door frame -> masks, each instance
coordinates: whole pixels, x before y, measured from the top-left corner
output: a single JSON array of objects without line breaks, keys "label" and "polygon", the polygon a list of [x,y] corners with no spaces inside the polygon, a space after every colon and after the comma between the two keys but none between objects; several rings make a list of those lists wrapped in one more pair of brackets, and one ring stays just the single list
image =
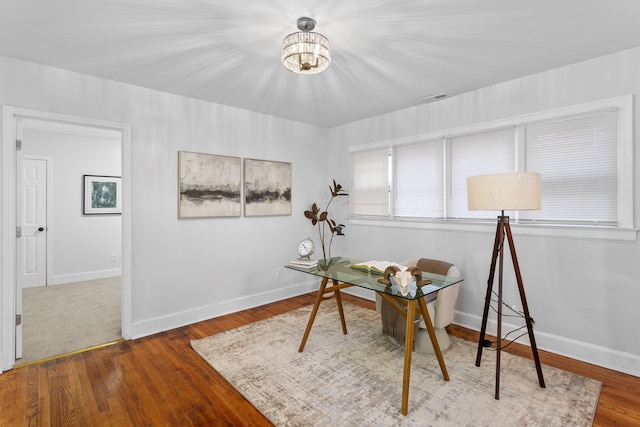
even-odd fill
[{"label": "door frame", "polygon": [[2,168],[0,176],[2,192],[0,212],[2,224],[0,254],[2,258],[2,265],[0,288],[0,303],[2,307],[0,319],[0,373],[15,366],[16,344],[16,296],[17,292],[16,267],[16,222],[16,175],[17,171],[16,124],[17,120],[24,119],[48,121],[119,131],[121,135],[122,191],[122,287],[121,295],[122,305],[122,333],[124,339],[131,339],[132,319],[132,257],[131,178],[132,171],[131,150],[131,130],[129,124],[87,118],[9,106],[2,106]]}]

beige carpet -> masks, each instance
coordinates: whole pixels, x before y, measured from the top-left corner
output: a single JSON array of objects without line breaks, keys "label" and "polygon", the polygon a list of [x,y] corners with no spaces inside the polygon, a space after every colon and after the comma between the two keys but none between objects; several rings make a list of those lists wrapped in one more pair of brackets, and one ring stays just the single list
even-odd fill
[{"label": "beige carpet", "polygon": [[23,289],[23,357],[16,362],[22,364],[114,341],[121,339],[121,291],[120,276],[104,279],[41,287]]},{"label": "beige carpet", "polygon": [[444,381],[435,357],[414,352],[409,400],[409,413],[404,417],[400,414],[403,358],[403,351],[380,333],[380,321],[376,312],[345,303],[348,335],[342,334],[334,299],[322,303],[304,352],[297,351],[311,308],[307,307],[203,339],[192,341],[192,347],[277,426],[393,426],[397,425],[444,426],[591,426],[602,383],[543,365],[546,389],[539,388],[534,362],[502,352],[502,359],[500,400],[494,400],[495,351],[484,351],[481,368],[475,366],[476,344],[456,338],[444,355],[451,381]]}]

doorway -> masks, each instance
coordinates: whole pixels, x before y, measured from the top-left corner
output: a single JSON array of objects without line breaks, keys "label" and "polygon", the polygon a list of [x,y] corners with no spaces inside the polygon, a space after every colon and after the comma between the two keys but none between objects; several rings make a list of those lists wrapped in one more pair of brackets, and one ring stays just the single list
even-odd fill
[{"label": "doorway", "polygon": [[[18,236],[18,222],[22,222],[18,206],[24,206],[21,198],[22,182],[18,188],[18,172],[24,170],[23,165],[24,124],[46,127],[65,127],[92,133],[109,133],[117,135],[120,148],[118,158],[122,180],[122,207],[121,224],[117,234],[121,237],[118,249],[112,249],[108,256],[109,262],[113,259],[121,262],[121,284],[120,293],[121,309],[121,335],[126,339],[131,338],[131,298],[130,261],[131,257],[130,181],[130,130],[128,125],[10,107],[3,107],[3,162],[4,176],[11,178],[3,180],[2,213],[2,225],[3,237],[16,233],[16,239],[6,239],[8,244],[2,246],[3,281],[1,285],[3,297],[2,306],[3,310],[0,343],[0,355],[3,355],[0,370],[11,369],[20,355],[22,339],[21,317],[22,311],[23,267],[28,266],[24,271],[37,269],[36,240],[31,240],[25,245]],[[52,269],[50,251],[45,251],[44,274],[46,286],[95,279],[104,279],[118,269],[92,267],[87,271],[56,271],[55,262]],[[46,225],[38,224],[33,239],[44,235],[44,249],[54,247],[56,242],[63,243],[71,234],[55,236],[55,231],[65,221],[48,220]],[[83,176],[79,176],[74,184],[53,193],[61,195],[78,193],[70,187],[76,187]],[[48,165],[49,171],[57,165],[55,157]],[[78,203],[72,208],[81,213],[82,206]],[[28,167],[33,168],[30,156],[26,155]],[[82,234],[82,230],[76,230],[75,234]],[[101,228],[94,223],[92,227]],[[25,257],[25,247],[28,251]],[[96,275],[104,277],[91,277]]]},{"label": "doorway", "polygon": [[17,216],[22,233],[17,246],[18,283],[22,290],[22,353],[18,341],[16,347],[16,363],[23,364],[53,357],[121,339],[120,277],[121,273],[121,218],[120,214],[86,215],[81,207],[86,200],[84,176],[90,175],[121,176],[121,139],[120,132],[92,127],[30,119],[23,119],[22,124],[22,146],[18,153]]}]

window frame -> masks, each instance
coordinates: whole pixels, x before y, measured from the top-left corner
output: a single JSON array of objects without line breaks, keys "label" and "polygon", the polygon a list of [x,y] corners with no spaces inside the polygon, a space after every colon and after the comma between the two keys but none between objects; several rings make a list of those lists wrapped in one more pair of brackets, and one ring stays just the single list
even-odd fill
[{"label": "window frame", "polygon": [[[514,127],[519,130],[528,123],[609,109],[618,110],[617,138],[617,226],[554,224],[539,224],[533,223],[513,224],[514,234],[520,234],[540,236],[554,236],[574,238],[590,238],[623,241],[636,241],[638,229],[634,228],[633,135],[633,95],[622,96],[537,112],[453,128],[440,130],[383,141],[349,147],[349,154],[364,150],[388,147],[391,154],[397,146],[428,140],[449,138],[471,133],[477,133],[489,131],[503,127]],[[405,228],[418,228],[444,230],[475,231],[493,231],[496,225],[493,221],[466,219],[454,220],[443,218],[439,219],[403,218],[393,217],[393,204],[387,217],[369,218],[349,215],[349,224]],[[516,130],[515,145],[517,163],[520,138]],[[394,201],[394,196],[391,192],[389,200]],[[391,185],[390,192],[394,191]]]}]

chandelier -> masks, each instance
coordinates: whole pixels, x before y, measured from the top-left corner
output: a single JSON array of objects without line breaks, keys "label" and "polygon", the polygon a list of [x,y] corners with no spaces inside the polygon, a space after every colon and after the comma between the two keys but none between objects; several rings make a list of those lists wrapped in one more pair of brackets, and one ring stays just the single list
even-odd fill
[{"label": "chandelier", "polygon": [[316,25],[316,21],[307,17],[302,17],[297,20],[297,26],[300,31],[290,34],[283,39],[281,60],[285,68],[295,73],[304,74],[313,74],[321,72],[329,67],[331,60],[329,41],[326,37],[318,33],[312,32]]}]

